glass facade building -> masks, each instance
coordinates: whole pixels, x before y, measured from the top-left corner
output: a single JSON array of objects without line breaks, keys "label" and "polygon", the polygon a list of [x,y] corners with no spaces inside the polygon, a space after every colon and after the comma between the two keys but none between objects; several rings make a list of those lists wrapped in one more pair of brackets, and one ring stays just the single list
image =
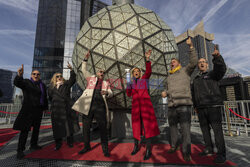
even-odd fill
[{"label": "glass facade building", "polygon": [[[49,84],[50,80],[54,73],[58,72],[63,73],[64,78],[68,79],[69,75],[69,70],[66,69],[68,60],[71,64],[71,58],[75,40],[77,35],[80,30],[82,17],[86,17],[87,18],[92,15],[93,12],[102,7],[104,3],[102,3],[96,0],[89,0],[93,5],[89,7],[87,14],[83,16],[81,13],[83,12],[82,5],[88,0],[39,0],[39,4],[37,25],[35,43],[33,63],[33,70],[36,69],[40,71],[41,77],[45,84]],[[101,4],[101,6],[97,5]]]},{"label": "glass facade building", "polygon": [[[197,51],[198,57],[198,59],[203,58],[207,59],[208,61],[209,66],[209,70],[212,70],[213,68],[212,58],[213,59],[212,53],[214,52],[214,48],[215,44],[213,42],[214,38],[214,34],[210,34],[204,31],[204,25],[203,21],[201,21],[194,30],[186,30],[188,31],[176,37],[176,40],[179,52],[179,59],[182,66],[185,67],[189,62],[189,55],[188,57],[189,52],[189,48],[187,44],[186,45],[186,40],[190,37]],[[198,72],[198,68],[197,67],[191,77],[192,78],[194,78]]]},{"label": "glass facade building", "polygon": [[0,69],[0,88],[3,95],[4,96],[0,97],[0,103],[12,103],[13,101],[13,95],[15,91],[15,87],[13,83],[14,81],[14,79],[17,74],[17,72],[13,72],[8,70]]}]

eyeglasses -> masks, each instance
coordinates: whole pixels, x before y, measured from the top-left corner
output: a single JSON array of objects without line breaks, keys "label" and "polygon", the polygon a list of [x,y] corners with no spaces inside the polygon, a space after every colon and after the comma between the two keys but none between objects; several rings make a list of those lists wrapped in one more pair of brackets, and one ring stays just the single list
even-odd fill
[{"label": "eyeglasses", "polygon": [[32,75],[36,76],[40,76],[40,73],[32,73]]},{"label": "eyeglasses", "polygon": [[57,75],[56,78],[62,78],[62,75]]},{"label": "eyeglasses", "polygon": [[99,73],[101,73],[105,74],[105,72],[103,71],[99,71]]}]

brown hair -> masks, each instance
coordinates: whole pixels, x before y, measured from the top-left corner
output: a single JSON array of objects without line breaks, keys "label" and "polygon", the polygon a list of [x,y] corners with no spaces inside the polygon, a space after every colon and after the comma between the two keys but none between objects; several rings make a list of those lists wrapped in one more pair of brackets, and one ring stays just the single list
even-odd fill
[{"label": "brown hair", "polygon": [[175,60],[179,63],[180,63],[179,59],[175,58],[172,58],[171,61],[174,60]]},{"label": "brown hair", "polygon": [[138,69],[139,70],[141,74],[140,75],[140,79],[142,76],[142,70],[140,68],[136,67],[134,67],[131,71],[131,76],[133,79],[133,73],[135,69]]}]

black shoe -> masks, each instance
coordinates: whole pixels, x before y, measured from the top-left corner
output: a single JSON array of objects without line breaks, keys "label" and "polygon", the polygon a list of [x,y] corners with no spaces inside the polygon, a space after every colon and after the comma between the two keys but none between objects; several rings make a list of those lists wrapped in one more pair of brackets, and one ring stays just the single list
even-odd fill
[{"label": "black shoe", "polygon": [[73,136],[69,136],[68,138],[67,136],[67,144],[71,149],[73,146]]},{"label": "black shoe", "polygon": [[139,150],[139,147],[138,142],[134,144],[134,147],[132,153],[131,151],[131,155],[135,155]]},{"label": "black shoe", "polygon": [[59,142],[57,144],[56,142],[55,150],[59,150],[61,148],[62,144],[63,143]]},{"label": "black shoe", "polygon": [[73,148],[73,143],[67,143],[70,148]]},{"label": "black shoe", "polygon": [[147,147],[146,152],[144,158],[144,160],[148,160],[151,156],[152,154],[151,149],[148,149]]},{"label": "black shoe", "polygon": [[108,144],[104,144],[103,146],[102,144],[103,153],[105,157],[110,157],[110,154],[108,148]]},{"label": "black shoe", "polygon": [[91,150],[90,146],[85,146],[82,150],[77,153],[79,154],[83,154]]},{"label": "black shoe", "polygon": [[171,153],[175,153],[177,150],[181,150],[180,149],[179,145],[178,147],[171,147],[169,151],[168,149],[168,153],[173,154]]},{"label": "black shoe", "polygon": [[183,158],[186,162],[188,162],[192,160],[190,154],[185,154],[184,153]]},{"label": "black shoe", "polygon": [[205,156],[212,156],[213,154],[213,152],[207,149],[204,149],[203,152],[199,153],[199,156],[202,156],[200,157]]},{"label": "black shoe", "polygon": [[38,150],[42,149],[42,147],[38,145],[32,145],[31,147],[30,145],[30,150]]},{"label": "black shoe", "polygon": [[224,164],[226,161],[226,157],[222,155],[217,155],[213,162],[216,164]]},{"label": "black shoe", "polygon": [[19,160],[24,158],[25,157],[25,153],[24,155],[23,151],[18,151],[16,156],[17,160],[18,158]]}]

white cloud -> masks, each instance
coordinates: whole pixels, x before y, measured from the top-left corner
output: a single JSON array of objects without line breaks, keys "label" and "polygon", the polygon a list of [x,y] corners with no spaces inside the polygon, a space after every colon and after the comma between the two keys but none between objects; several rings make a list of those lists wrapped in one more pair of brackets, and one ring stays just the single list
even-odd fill
[{"label": "white cloud", "polygon": [[29,36],[34,38],[35,34],[35,32],[30,30],[13,29],[0,29],[0,36],[4,36],[15,35],[22,35]]},{"label": "white cloud", "polygon": [[[214,5],[215,6],[211,8],[202,19],[203,19],[204,22],[206,22],[215,15],[216,12],[227,3],[225,2],[228,2],[228,0],[221,0],[219,3]],[[195,24],[194,24],[191,29],[195,28],[195,27],[199,22]]]},{"label": "white cloud", "polygon": [[38,7],[38,0],[0,0],[0,4],[1,4],[11,7],[15,8],[31,13],[37,13]]},{"label": "white cloud", "polygon": [[243,74],[244,75],[249,75],[250,73],[250,68],[249,64],[250,60],[250,48],[249,50],[250,42],[250,34],[222,34],[218,33],[216,34],[215,35],[216,39],[215,42],[219,44],[221,52],[228,66]]}]

